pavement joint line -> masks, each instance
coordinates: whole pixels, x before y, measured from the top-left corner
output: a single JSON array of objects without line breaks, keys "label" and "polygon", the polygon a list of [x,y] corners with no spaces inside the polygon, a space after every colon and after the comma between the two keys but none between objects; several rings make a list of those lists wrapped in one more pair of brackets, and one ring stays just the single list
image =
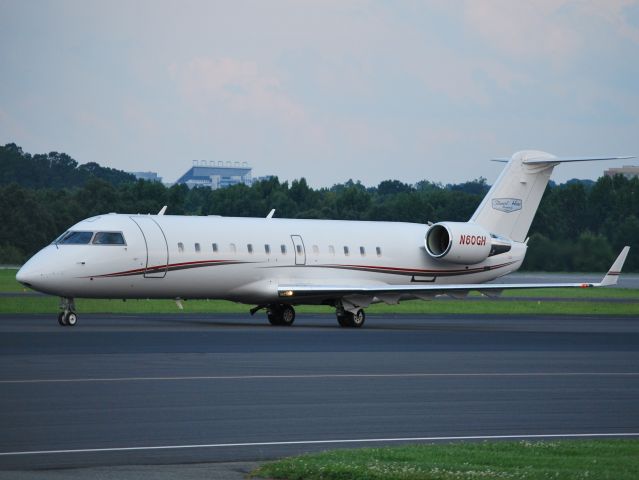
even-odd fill
[{"label": "pavement joint line", "polygon": [[94,378],[46,379],[28,379],[0,380],[0,384],[63,383],[115,382],[154,381],[187,381],[210,380],[241,380],[286,379],[359,378],[434,378],[457,377],[544,377],[593,376],[639,376],[639,372],[482,372],[474,373],[413,373],[347,374],[329,374],[253,375],[225,376],[182,376],[150,377],[116,377]]},{"label": "pavement joint line", "polygon": [[385,443],[431,441],[493,440],[539,439],[578,438],[638,437],[639,432],[619,432],[615,433],[582,433],[548,434],[483,435],[451,436],[411,437],[387,438],[347,439],[313,440],[232,443],[178,445],[131,447],[120,447],[73,449],[29,451],[0,452],[0,456],[41,455],[50,454],[106,453],[111,452],[141,451],[214,448],[270,446],[280,446],[326,444],[367,443]]}]

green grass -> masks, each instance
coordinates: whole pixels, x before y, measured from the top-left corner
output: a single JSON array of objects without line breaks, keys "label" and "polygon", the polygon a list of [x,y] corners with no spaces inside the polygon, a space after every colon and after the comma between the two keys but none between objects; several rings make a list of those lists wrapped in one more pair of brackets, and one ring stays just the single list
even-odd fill
[{"label": "green grass", "polygon": [[[403,302],[398,305],[375,304],[366,309],[367,314],[500,314],[597,315],[620,315],[639,316],[639,303],[587,302],[564,302],[560,301],[544,302],[519,300],[507,301],[472,300],[452,300],[420,301],[416,300]],[[130,300],[76,299],[77,312],[84,313],[176,313],[181,312],[172,300]],[[36,296],[0,297],[0,313],[46,313],[57,312],[58,297]],[[192,300],[183,302],[185,313],[239,313],[248,314],[250,306],[221,300]],[[333,315],[334,309],[326,306],[298,306],[295,310],[299,313],[316,313]]]},{"label": "green grass", "polygon": [[0,292],[13,292],[28,291],[14,279],[17,272],[17,270],[15,269],[0,269]]},{"label": "green grass", "polygon": [[[512,290],[503,292],[503,297],[540,297],[563,298],[614,298],[635,299],[639,302],[639,289],[617,288],[578,289],[570,288],[557,289],[547,288],[546,289]],[[14,280],[17,270],[13,269],[0,269],[0,292],[15,292],[30,291]],[[471,292],[470,297],[480,297],[479,292]]]},{"label": "green grass", "polygon": [[[593,314],[632,315],[639,316],[639,290],[633,289],[607,288],[594,289],[548,289],[513,291],[504,292],[504,297],[521,297],[521,300],[495,301],[480,299],[476,293],[471,294],[470,299],[461,301],[457,300],[440,299],[433,301],[408,301],[397,305],[375,304],[365,310],[370,314],[463,314],[467,313],[484,314],[563,314],[578,315]],[[116,300],[76,299],[77,311],[84,313],[175,313],[180,312],[172,300]],[[57,311],[58,299],[53,297],[25,296],[0,297],[0,313],[49,313]],[[183,302],[185,313],[247,313],[250,306],[219,300],[192,300]],[[15,281],[15,269],[0,270],[0,292],[17,293],[29,291]],[[525,300],[526,297],[544,297],[560,299],[571,298],[607,298],[637,300],[637,303],[594,302],[545,301]],[[300,313],[318,313],[333,314],[333,308],[322,306],[300,306],[295,308]]]},{"label": "green grass", "polygon": [[639,440],[577,440],[571,441],[534,442],[527,441],[511,442],[492,442],[422,445],[382,448],[371,448],[352,450],[339,450],[290,458],[265,464],[250,474],[254,477],[295,480],[419,480],[538,479],[584,480],[589,479],[636,480],[639,476]]},{"label": "green grass", "polygon": [[[515,297],[538,297],[561,298],[604,298],[627,299],[634,299],[639,301],[639,289],[621,288],[608,287],[604,288],[550,288],[534,289],[512,290],[504,291],[502,295],[504,298]],[[480,296],[479,292],[471,292],[470,296]]]}]

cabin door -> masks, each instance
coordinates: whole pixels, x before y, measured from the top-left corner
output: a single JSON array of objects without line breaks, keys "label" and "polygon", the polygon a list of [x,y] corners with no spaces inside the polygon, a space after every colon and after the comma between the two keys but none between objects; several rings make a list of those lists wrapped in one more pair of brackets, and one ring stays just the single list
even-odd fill
[{"label": "cabin door", "polygon": [[294,245],[295,257],[295,265],[306,265],[306,254],[304,244],[301,236],[297,235],[291,235],[292,240]]},{"label": "cabin door", "polygon": [[168,267],[168,245],[164,233],[158,223],[152,217],[137,216],[139,217],[129,217],[135,222],[142,232],[145,241],[147,257],[144,277],[149,278],[165,278]]}]

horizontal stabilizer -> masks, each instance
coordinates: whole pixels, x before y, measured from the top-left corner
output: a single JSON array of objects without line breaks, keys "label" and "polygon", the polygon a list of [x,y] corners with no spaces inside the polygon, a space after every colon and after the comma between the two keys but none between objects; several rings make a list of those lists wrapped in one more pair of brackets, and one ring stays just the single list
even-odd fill
[{"label": "horizontal stabilizer", "polygon": [[545,157],[539,158],[528,158],[522,161],[525,164],[529,164],[533,165],[542,164],[546,164],[567,163],[571,162],[594,161],[621,160],[625,160],[635,158],[634,156],[609,156],[607,157],[555,157],[549,158]]},{"label": "horizontal stabilizer", "polygon": [[[550,164],[589,161],[625,160],[635,158],[635,156],[616,156],[594,157],[556,157],[545,154],[549,156],[537,157],[528,157],[521,163],[534,165],[535,164]],[[512,159],[508,158],[492,158],[491,161],[502,163],[507,163]]]}]

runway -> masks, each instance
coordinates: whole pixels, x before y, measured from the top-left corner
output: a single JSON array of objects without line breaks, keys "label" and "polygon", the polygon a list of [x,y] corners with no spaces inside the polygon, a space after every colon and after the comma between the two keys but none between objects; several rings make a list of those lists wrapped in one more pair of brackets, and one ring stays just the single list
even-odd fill
[{"label": "runway", "polygon": [[639,435],[639,319],[607,316],[576,317],[433,315],[370,316],[363,330],[339,329],[331,315],[300,315],[292,328],[268,326],[263,316],[227,315],[86,315],[75,328],[59,328],[53,315],[0,315],[0,467],[4,470],[126,465],[146,465],[263,460],[315,450],[455,438],[563,435]]}]

